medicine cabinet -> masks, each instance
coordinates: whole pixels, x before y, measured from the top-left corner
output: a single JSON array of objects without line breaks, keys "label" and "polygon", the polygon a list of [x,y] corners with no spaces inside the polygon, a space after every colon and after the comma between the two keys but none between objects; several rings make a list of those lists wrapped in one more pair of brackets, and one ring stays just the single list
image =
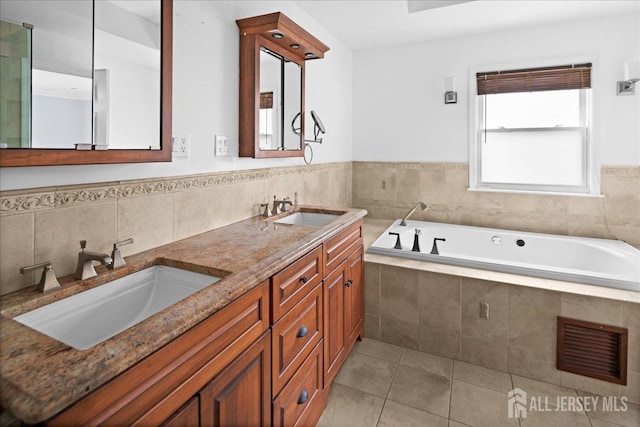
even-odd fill
[{"label": "medicine cabinet", "polygon": [[[3,49],[2,80],[0,87],[0,167],[153,162],[171,162],[172,54],[172,38],[173,0],[156,0],[129,2],[110,0],[73,2],[62,0],[4,2],[0,11]],[[9,42],[21,36],[17,50]]]},{"label": "medicine cabinet", "polygon": [[266,158],[277,157],[302,157],[304,144],[305,90],[305,61],[323,58],[325,53],[329,48],[282,13],[277,12],[265,15],[242,19],[236,21],[240,31],[240,80],[239,153],[240,157]]}]

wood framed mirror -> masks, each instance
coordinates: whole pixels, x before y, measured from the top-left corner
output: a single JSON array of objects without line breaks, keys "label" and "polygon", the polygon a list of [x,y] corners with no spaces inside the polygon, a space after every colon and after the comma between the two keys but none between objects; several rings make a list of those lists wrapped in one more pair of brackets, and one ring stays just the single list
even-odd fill
[{"label": "wood framed mirror", "polygon": [[281,13],[275,13],[242,19],[236,21],[240,31],[240,86],[239,157],[269,158],[300,157],[304,156],[305,78],[305,61],[322,58],[329,48],[301,27]]},{"label": "wood framed mirror", "polygon": [[[123,105],[128,101],[112,101],[112,135],[121,133],[121,140],[136,140],[138,144],[135,149],[120,143],[103,144],[105,126],[99,115],[99,101],[105,100],[97,89],[104,75],[100,61],[92,57],[90,91],[93,95],[89,127],[90,131],[87,143],[73,144],[76,148],[43,148],[40,144],[31,149],[31,141],[16,148],[0,148],[0,167],[67,165],[158,162],[170,162],[172,157],[171,149],[172,117],[172,34],[173,0],[157,0],[155,10],[148,9],[154,2],[104,2],[96,3],[92,12],[92,26],[91,42],[93,56],[101,35],[115,42],[125,40],[125,34],[133,36],[132,50],[128,53],[135,63],[133,67],[143,68],[146,64],[142,60],[147,56],[156,58],[156,76],[151,80],[155,81],[151,98],[155,100],[153,106],[147,107],[145,95],[139,96],[142,102],[123,115]],[[135,80],[124,68],[113,73],[110,85],[123,84],[127,92],[139,91],[143,84],[144,79]],[[131,122],[148,120],[149,127],[141,130],[131,130],[121,124],[127,119]],[[101,49],[112,52],[123,52],[121,45],[111,44]],[[106,26],[122,22],[119,30],[112,33]],[[105,8],[108,16],[101,17],[96,12]],[[147,110],[152,110],[151,117],[144,118]],[[154,41],[150,35],[155,32],[159,41]],[[152,49],[140,49],[145,44]],[[151,143],[142,139],[152,137]],[[28,7],[29,2],[18,2]],[[159,21],[151,17],[155,13]],[[33,94],[26,92],[30,100]],[[67,24],[64,28],[75,28]],[[139,10],[133,9],[136,3]],[[155,52],[149,53],[155,46]],[[113,118],[117,112],[119,117]]]}]

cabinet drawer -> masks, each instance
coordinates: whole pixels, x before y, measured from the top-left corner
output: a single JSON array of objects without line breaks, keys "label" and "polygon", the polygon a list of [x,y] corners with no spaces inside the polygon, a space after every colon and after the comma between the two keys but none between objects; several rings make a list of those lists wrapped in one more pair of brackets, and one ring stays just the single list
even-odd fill
[{"label": "cabinet drawer", "polygon": [[322,286],[318,285],[299,303],[272,327],[273,334],[272,349],[272,373],[273,395],[275,396],[286,383],[321,339],[323,334],[322,305]]},{"label": "cabinet drawer", "polygon": [[357,246],[362,244],[362,230],[361,232],[362,221],[361,220],[326,241],[323,245],[324,270],[325,274],[328,274],[340,265],[357,247]]},{"label": "cabinet drawer", "polygon": [[324,406],[322,380],[322,340],[314,349],[273,403],[273,423],[274,427],[315,425],[320,416]]},{"label": "cabinet drawer", "polygon": [[272,323],[276,322],[295,305],[307,295],[309,291],[315,287],[322,279],[322,246],[318,247],[293,263],[283,270],[272,277]]}]

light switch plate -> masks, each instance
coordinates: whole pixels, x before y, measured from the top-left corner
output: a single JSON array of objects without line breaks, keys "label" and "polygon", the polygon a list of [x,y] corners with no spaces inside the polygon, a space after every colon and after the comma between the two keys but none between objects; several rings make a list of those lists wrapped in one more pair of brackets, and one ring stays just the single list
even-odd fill
[{"label": "light switch plate", "polygon": [[215,135],[215,150],[214,155],[217,157],[229,156],[229,144],[228,137],[224,135]]}]

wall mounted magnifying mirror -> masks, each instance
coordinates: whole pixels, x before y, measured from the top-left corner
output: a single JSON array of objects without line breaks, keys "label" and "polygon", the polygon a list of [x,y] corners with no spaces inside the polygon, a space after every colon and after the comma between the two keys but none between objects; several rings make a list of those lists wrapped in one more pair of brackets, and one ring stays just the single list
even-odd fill
[{"label": "wall mounted magnifying mirror", "polygon": [[[272,157],[302,157],[304,144],[305,78],[305,60],[324,58],[325,53],[329,48],[280,12],[235,21],[240,29],[240,110],[239,153],[241,157],[267,158]],[[300,115],[299,132],[295,132],[290,125],[296,117]]]},{"label": "wall mounted magnifying mirror", "polygon": [[172,0],[97,0],[93,1],[53,0],[44,1],[23,0],[3,2],[0,14],[2,52],[0,94],[0,167],[171,161]]},{"label": "wall mounted magnifying mirror", "polygon": [[[322,143],[322,138],[318,138],[321,132],[323,135],[326,131],[324,125],[320,119],[318,114],[312,109],[310,112],[312,119],[314,123],[314,129],[313,133],[315,138],[312,140],[303,139],[305,143],[313,142],[314,143]],[[291,124],[292,129],[295,134],[300,135],[301,133],[301,129],[295,126],[301,114],[297,114]]]}]

